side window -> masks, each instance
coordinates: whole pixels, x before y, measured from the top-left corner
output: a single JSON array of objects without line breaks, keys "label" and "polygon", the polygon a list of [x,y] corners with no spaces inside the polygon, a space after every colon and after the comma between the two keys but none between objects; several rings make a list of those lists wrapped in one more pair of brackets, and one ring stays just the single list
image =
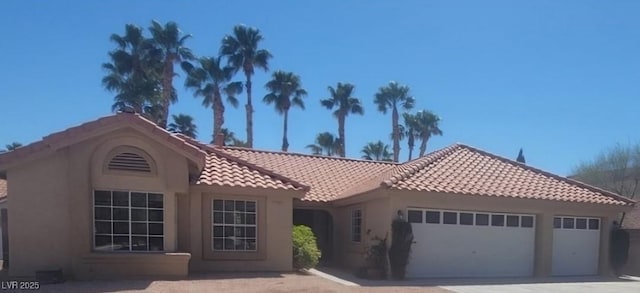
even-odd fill
[{"label": "side window", "polygon": [[361,209],[355,209],[357,210],[352,210],[351,215],[351,240],[354,242],[361,242],[362,217],[362,213]]}]

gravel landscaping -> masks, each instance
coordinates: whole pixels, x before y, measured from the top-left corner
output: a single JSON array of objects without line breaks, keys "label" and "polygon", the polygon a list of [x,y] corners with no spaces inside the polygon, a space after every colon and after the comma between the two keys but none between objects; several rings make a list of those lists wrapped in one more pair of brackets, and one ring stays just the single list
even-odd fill
[{"label": "gravel landscaping", "polygon": [[367,287],[346,286],[315,276],[291,273],[284,274],[270,273],[235,273],[231,274],[211,274],[193,275],[184,280],[128,280],[106,281],[69,281],[62,284],[48,285],[43,285],[40,291],[45,292],[169,292],[273,292],[409,292],[451,292],[437,287],[366,286]]}]

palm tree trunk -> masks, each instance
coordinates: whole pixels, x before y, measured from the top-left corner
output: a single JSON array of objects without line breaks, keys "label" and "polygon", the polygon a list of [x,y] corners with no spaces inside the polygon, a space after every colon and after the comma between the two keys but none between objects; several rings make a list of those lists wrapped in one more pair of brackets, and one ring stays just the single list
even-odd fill
[{"label": "palm tree trunk", "polygon": [[246,119],[247,127],[246,125],[247,139],[247,147],[252,149],[253,145],[253,121],[252,117],[253,112],[252,101],[252,88],[251,75],[245,72],[246,78],[246,84],[245,84],[247,92],[247,104],[245,105],[246,111]]},{"label": "palm tree trunk", "polygon": [[173,69],[173,59],[167,58],[164,65],[163,72],[163,77],[162,104],[162,113],[159,127],[166,128],[168,122],[169,112],[169,107],[172,94],[172,82],[174,74]]},{"label": "palm tree trunk", "polygon": [[429,137],[422,137],[421,140],[420,153],[420,157],[424,156],[424,154],[426,151],[427,144]]},{"label": "palm tree trunk", "polygon": [[283,152],[287,152],[289,144],[288,141],[287,137],[288,125],[288,110],[285,110],[284,113],[284,127],[282,146],[282,150]]},{"label": "palm tree trunk", "polygon": [[410,128],[410,132],[408,136],[408,140],[409,154],[408,159],[409,161],[412,160],[412,155],[415,143],[415,138],[413,134],[412,135],[412,131]]},{"label": "palm tree trunk", "polygon": [[346,156],[346,149],[345,128],[345,115],[341,114],[338,118],[339,128],[338,130],[339,134],[339,141],[340,139],[338,152],[339,156],[344,157]]},{"label": "palm tree trunk", "polygon": [[393,110],[392,117],[393,139],[393,156],[394,162],[398,162],[399,160],[399,154],[400,148],[399,141],[399,137],[398,133],[399,129],[398,125],[399,115],[396,107],[394,105]]},{"label": "palm tree trunk", "polygon": [[213,105],[214,116],[213,127],[213,140],[215,141],[217,133],[218,134],[219,134],[224,123],[224,113],[225,109],[219,91],[215,93],[214,92]]}]

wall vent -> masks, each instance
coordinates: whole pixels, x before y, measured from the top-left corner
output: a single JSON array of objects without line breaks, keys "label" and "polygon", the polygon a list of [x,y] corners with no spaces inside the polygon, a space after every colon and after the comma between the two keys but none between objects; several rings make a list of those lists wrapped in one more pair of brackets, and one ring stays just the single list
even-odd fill
[{"label": "wall vent", "polygon": [[125,171],[138,172],[151,173],[151,168],[149,164],[145,158],[135,153],[127,152],[123,152],[118,154],[112,158],[108,165],[108,170],[121,171]]}]

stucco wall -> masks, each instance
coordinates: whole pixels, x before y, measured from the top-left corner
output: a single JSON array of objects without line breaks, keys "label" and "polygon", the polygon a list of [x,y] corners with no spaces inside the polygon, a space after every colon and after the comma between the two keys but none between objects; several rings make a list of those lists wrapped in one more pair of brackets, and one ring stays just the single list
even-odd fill
[{"label": "stucco wall", "polygon": [[[220,187],[212,186],[208,187],[194,188],[190,194],[189,202],[190,228],[189,243],[184,245],[190,247],[192,258],[190,264],[190,271],[292,271],[292,244],[291,239],[293,199],[300,193],[264,189]],[[211,199],[257,200],[258,204],[258,248],[256,252],[230,252],[218,253],[213,251],[211,247]]]},{"label": "stucco wall", "polygon": [[[118,271],[126,262],[126,258],[112,258],[103,253],[93,252],[93,189],[112,189],[157,192],[164,194],[164,247],[166,252],[174,252],[177,248],[177,222],[176,193],[188,193],[188,164],[186,158],[149,137],[132,129],[121,129],[68,147],[47,156],[17,167],[11,168],[7,171],[8,185],[12,198],[9,208],[11,275],[18,276],[33,276],[37,270],[62,269],[67,276],[75,275],[80,276],[82,272]],[[157,167],[157,175],[152,177],[139,176],[109,175],[103,173],[103,166],[106,155],[114,148],[123,145],[132,146],[142,149],[152,157]],[[105,262],[95,261],[105,257],[111,260]],[[144,274],[144,268],[139,273]]]},{"label": "stucco wall", "polygon": [[640,229],[631,229],[626,231],[629,231],[630,241],[628,261],[624,269],[624,273],[636,276],[640,276]]}]

